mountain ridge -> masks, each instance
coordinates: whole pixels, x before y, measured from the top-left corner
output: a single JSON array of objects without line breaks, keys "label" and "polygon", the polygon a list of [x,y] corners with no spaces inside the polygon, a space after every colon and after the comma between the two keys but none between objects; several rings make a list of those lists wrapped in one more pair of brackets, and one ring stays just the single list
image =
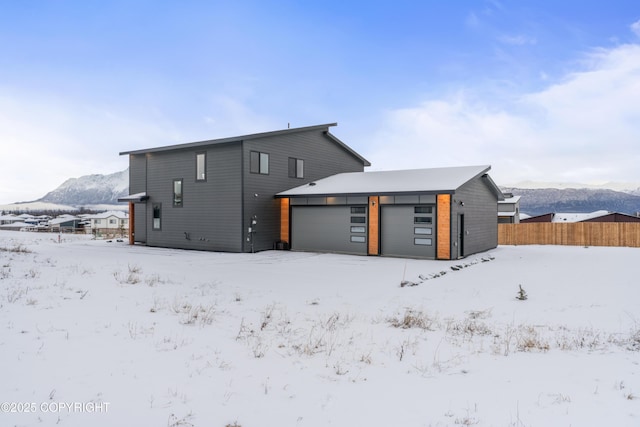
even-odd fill
[{"label": "mountain ridge", "polygon": [[[578,184],[571,184],[578,188],[523,188],[515,186],[500,186],[501,190],[521,197],[520,202],[520,212],[533,216],[553,212],[564,212],[585,213],[601,210],[624,213],[634,215],[640,211],[640,186],[634,189],[631,183],[609,183],[613,188],[625,188],[625,191]],[[70,207],[76,208],[117,209],[126,209],[126,205],[116,200],[129,194],[129,169],[106,175],[94,174],[69,179],[36,201],[0,206],[4,210],[30,209],[37,210],[38,203],[50,206],[60,205],[60,210],[66,210]],[[529,185],[540,185],[545,184],[528,181]],[[556,183],[561,186],[566,184]]]},{"label": "mountain ridge", "polygon": [[515,196],[521,196],[520,203],[520,212],[533,216],[554,212],[573,213],[586,213],[603,210],[634,215],[640,211],[640,193],[625,192],[608,189],[578,188],[547,188],[535,189],[504,187],[500,187],[503,192],[511,193]]}]

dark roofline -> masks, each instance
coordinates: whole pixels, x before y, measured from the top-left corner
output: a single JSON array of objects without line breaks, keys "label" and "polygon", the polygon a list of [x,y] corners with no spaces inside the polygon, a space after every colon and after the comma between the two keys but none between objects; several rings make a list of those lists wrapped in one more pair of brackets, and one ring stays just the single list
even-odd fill
[{"label": "dark roofline", "polygon": [[455,194],[455,190],[431,190],[427,191],[413,191],[371,192],[334,193],[309,194],[291,195],[283,195],[275,194],[274,198],[278,199],[283,198],[292,198],[290,199],[301,198],[344,197],[379,196],[413,195],[429,195],[448,194],[452,195]]},{"label": "dark roofline", "polygon": [[231,143],[260,138],[276,136],[286,134],[318,130],[324,129],[326,134],[350,152],[367,163],[368,162],[328,132],[329,127],[337,126],[337,123],[324,124],[297,128],[293,128],[274,131],[264,132],[246,135],[209,140],[158,147],[120,152],[118,155],[139,154],[196,148],[209,145],[216,144]]},{"label": "dark roofline", "polygon": [[371,166],[371,163],[366,159],[360,155],[339,139],[328,131],[324,132],[326,136],[337,144],[342,148],[363,162],[364,166]]},{"label": "dark roofline", "polygon": [[505,200],[505,196],[489,175],[485,172],[482,176],[482,177],[487,183],[489,188],[494,194],[497,198],[498,201],[503,201]]}]

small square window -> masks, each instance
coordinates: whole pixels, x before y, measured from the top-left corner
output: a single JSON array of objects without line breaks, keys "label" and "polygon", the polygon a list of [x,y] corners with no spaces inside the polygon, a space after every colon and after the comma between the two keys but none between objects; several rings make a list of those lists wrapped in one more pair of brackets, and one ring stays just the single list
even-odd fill
[{"label": "small square window", "polygon": [[365,214],[366,212],[366,207],[362,206],[354,206],[356,207],[351,207],[351,213],[354,214]]},{"label": "small square window", "polygon": [[366,218],[364,217],[358,217],[352,216],[351,219],[351,223],[358,224],[362,224],[366,223]]},{"label": "small square window", "polygon": [[424,227],[418,227],[414,228],[414,234],[421,235],[431,235],[432,233],[432,228]]},{"label": "small square window", "polygon": [[350,231],[353,233],[364,233],[366,232],[366,228],[362,226],[351,226]]},{"label": "small square window", "polygon": [[365,243],[366,241],[366,240],[365,236],[350,236],[350,241],[356,243]]}]

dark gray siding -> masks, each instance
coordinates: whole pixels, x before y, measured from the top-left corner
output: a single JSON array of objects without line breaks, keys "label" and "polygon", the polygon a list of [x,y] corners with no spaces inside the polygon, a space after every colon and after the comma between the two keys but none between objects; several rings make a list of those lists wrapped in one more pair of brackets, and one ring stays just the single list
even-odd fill
[{"label": "dark gray siding", "polygon": [[[146,157],[144,154],[132,155],[129,156],[130,160],[129,173],[129,194],[135,194],[147,191],[146,184],[147,168],[146,161]],[[147,235],[146,230],[147,225],[146,220],[146,205],[143,203],[136,203],[134,207],[135,211],[134,236],[134,241],[145,244]]]},{"label": "dark gray siding", "polygon": [[[279,201],[273,197],[276,193],[322,178],[342,172],[360,172],[364,170],[363,163],[330,140],[322,131],[317,130],[251,140],[243,142],[244,176],[244,212],[243,225],[245,234],[253,215],[257,215],[256,232],[254,236],[254,250],[272,249],[275,242],[279,240],[280,226]],[[268,153],[270,166],[268,175],[250,173],[250,151]],[[289,158],[304,159],[304,178],[289,178]],[[250,247],[243,238],[245,244],[244,251],[251,251]]]},{"label": "dark gray siding", "polygon": [[[241,148],[239,144],[218,144],[207,147],[203,147],[196,151],[180,150],[147,154],[147,193],[150,198],[147,203],[147,245],[154,246],[193,249],[237,252],[242,250],[241,197],[242,190],[241,157]],[[196,153],[206,152],[206,181],[196,181]],[[183,207],[173,207],[173,179],[183,179]],[[152,230],[152,206],[157,203],[161,203],[162,209],[161,230]]]},{"label": "dark gray siding", "polygon": [[497,197],[489,188],[482,178],[479,177],[468,182],[458,189],[452,196],[451,236],[452,244],[451,251],[452,259],[460,256],[457,243],[460,230],[458,230],[458,214],[464,214],[464,230],[461,230],[464,235],[464,256],[488,250],[497,247],[498,241],[497,210]]}]

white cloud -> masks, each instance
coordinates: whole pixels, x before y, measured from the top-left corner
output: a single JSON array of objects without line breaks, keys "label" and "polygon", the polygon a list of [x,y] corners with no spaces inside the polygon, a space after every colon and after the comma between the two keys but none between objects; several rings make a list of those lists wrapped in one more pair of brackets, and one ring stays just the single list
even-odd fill
[{"label": "white cloud", "polygon": [[138,105],[124,103],[112,106],[91,104],[86,101],[31,93],[5,87],[0,89],[0,135],[3,149],[8,153],[0,156],[0,204],[37,199],[54,189],[68,179],[89,174],[108,174],[123,170],[128,166],[128,157],[119,156],[119,152],[177,143],[188,142],[269,130],[286,128],[286,123],[275,124],[255,113],[242,102],[232,98],[218,96],[205,105],[200,114],[189,116],[177,125],[174,116],[170,119],[160,109],[145,110]]},{"label": "white cloud", "polygon": [[130,119],[125,112],[116,114],[106,109],[78,104],[73,106],[62,100],[22,93],[21,96],[11,95],[0,96],[0,140],[7,154],[0,156],[0,204],[37,199],[55,188],[69,178],[96,173],[113,173],[124,169],[129,165],[126,156],[119,156],[120,151],[147,146],[154,140],[167,141],[172,133],[168,126],[156,126]]},{"label": "white cloud", "polygon": [[516,96],[511,105],[494,105],[491,100],[477,101],[463,92],[438,100],[429,100],[417,106],[388,112],[379,132],[373,136],[373,147],[367,155],[377,169],[445,166],[450,165],[493,164],[493,178],[500,183],[508,184],[524,180],[597,182],[612,181],[640,181],[640,126],[640,78],[640,45],[624,45],[613,49],[596,51],[586,58],[587,68],[567,76],[565,80],[538,92]]},{"label": "white cloud", "polygon": [[637,21],[631,24],[630,28],[632,32],[634,32],[639,38],[640,36],[640,20]]}]

